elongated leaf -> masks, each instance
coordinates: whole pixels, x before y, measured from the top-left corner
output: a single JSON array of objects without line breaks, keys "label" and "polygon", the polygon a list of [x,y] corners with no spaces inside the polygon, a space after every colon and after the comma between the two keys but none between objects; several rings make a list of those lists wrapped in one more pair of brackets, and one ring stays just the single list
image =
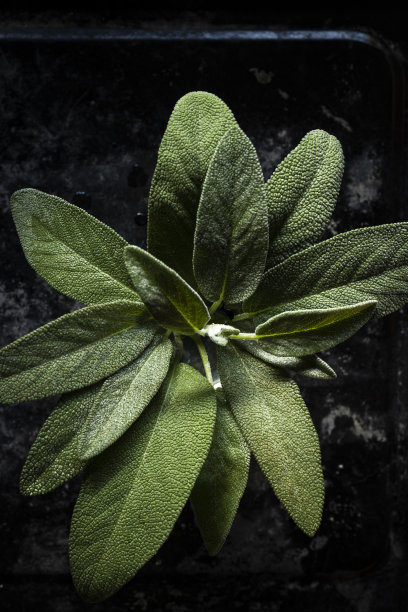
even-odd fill
[{"label": "elongated leaf", "polygon": [[241,348],[247,351],[259,359],[276,367],[292,370],[300,375],[316,378],[327,379],[336,378],[336,373],[325,361],[316,355],[306,355],[299,357],[289,356],[279,356],[270,352],[272,346],[255,341],[238,341]]},{"label": "elongated leaf", "polygon": [[25,495],[36,495],[46,493],[54,489],[84,469],[86,462],[79,457],[78,450],[78,438],[102,383],[98,383],[89,387],[63,395],[55,409],[46,420],[31,448],[23,468],[20,480],[20,492]]},{"label": "elongated leaf", "polygon": [[231,343],[225,348],[217,347],[219,373],[228,404],[250,448],[278,497],[298,526],[308,535],[313,536],[320,523],[324,497],[323,479],[318,438],[308,411],[302,399],[296,384],[285,372],[261,361]]},{"label": "elongated leaf", "polygon": [[125,260],[132,280],[145,305],[158,322],[163,326],[169,329],[187,334],[191,334],[201,329],[208,321],[210,316],[206,306],[199,295],[172,269],[145,251],[135,246],[130,246],[125,248]]},{"label": "elongated leaf", "polygon": [[79,454],[84,459],[89,459],[103,451],[121,436],[139,416],[152,399],[159,389],[168,371],[173,348],[171,340],[164,340],[157,344],[153,343],[142,353],[138,359],[106,380],[103,384],[90,410],[79,439]]},{"label": "elongated leaf", "polygon": [[34,269],[57,290],[87,305],[124,299],[129,300],[138,299],[123,260],[123,249],[128,243],[112,229],[83,210],[59,198],[34,189],[24,189],[14,193],[11,199],[11,206],[13,217],[26,258]]},{"label": "elongated leaf", "polygon": [[73,515],[70,539],[70,557],[73,580],[82,598],[89,602],[101,601],[115,592],[125,583],[152,557],[168,536],[189,495],[210,447],[216,413],[215,393],[208,381],[190,366],[182,364],[175,367],[157,396],[132,427],[113,445],[89,464]]},{"label": "elongated leaf", "polygon": [[261,341],[261,345],[269,344],[274,354],[284,356],[295,356],[308,355],[318,351],[325,350],[342,342],[358,331],[373,315],[377,302],[370,301],[352,305],[334,308],[288,311],[274,316],[256,327],[255,334]]},{"label": "elongated leaf", "polygon": [[153,177],[149,198],[148,225],[148,251],[179,273],[191,286],[196,287],[192,267],[193,244],[197,210],[201,194],[202,187],[211,159],[220,140],[227,130],[236,123],[230,109],[216,95],[201,91],[188,93],[178,101],[171,116],[159,150],[157,166]]},{"label": "elongated leaf", "polygon": [[266,273],[256,291],[244,304],[244,308],[249,312],[260,315],[257,319],[258,324],[283,311],[316,308],[331,308],[371,300],[377,301],[376,316],[383,316],[401,307],[408,300],[408,223],[397,223],[360,229],[341,234],[295,254],[288,259]]},{"label": "elongated leaf", "polygon": [[227,406],[221,389],[217,393],[217,413],[212,442],[210,450],[192,491],[191,500],[197,522],[205,544],[209,554],[214,555],[219,552],[229,532],[247,482],[250,458],[250,453],[247,445],[233,416]]},{"label": "elongated leaf", "polygon": [[238,126],[233,126],[221,139],[210,163],[204,183],[197,215],[197,222],[194,240],[193,269],[201,293],[209,300],[215,301],[223,300],[227,303],[241,302],[255,291],[263,273],[268,245],[268,226],[266,200],[262,171],[254,148],[248,138]]},{"label": "elongated leaf", "polygon": [[267,264],[268,269],[279,263],[297,251],[317,241],[324,230],[331,216],[339,191],[344,165],[344,160],[341,145],[335,137],[321,130],[313,130],[306,135],[295,149],[282,161],[266,184],[269,218],[270,243]]},{"label": "elongated leaf", "polygon": [[72,391],[91,384],[108,376],[136,358],[151,341],[157,329],[155,322],[144,322],[146,311],[142,303],[119,301],[87,307],[65,315],[24,336],[0,350],[0,403],[10,403],[26,401],[64,392]]}]

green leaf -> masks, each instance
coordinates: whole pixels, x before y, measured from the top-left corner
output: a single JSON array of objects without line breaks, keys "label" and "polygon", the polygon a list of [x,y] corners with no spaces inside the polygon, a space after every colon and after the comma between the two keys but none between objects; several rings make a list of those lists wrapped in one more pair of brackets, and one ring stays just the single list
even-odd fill
[{"label": "green leaf", "polygon": [[266,184],[269,217],[270,239],[267,266],[269,268],[281,262],[295,252],[317,241],[324,230],[331,216],[339,192],[344,166],[344,160],[341,145],[335,137],[321,130],[313,130],[306,135],[295,149],[282,161]]},{"label": "green leaf", "polygon": [[195,288],[195,281],[192,268],[193,245],[196,216],[203,184],[211,159],[220,140],[228,129],[236,124],[234,117],[223,101],[213,94],[198,91],[189,93],[178,101],[171,116],[159,150],[157,165],[153,176],[149,199],[148,224],[148,249],[151,253],[176,271],[191,285]]},{"label": "green leaf", "polygon": [[25,495],[35,495],[47,493],[82,471],[87,463],[78,456],[78,438],[84,424],[102,383],[98,383],[79,391],[75,391],[62,396],[57,406],[46,420],[30,450],[22,471],[20,481],[20,492]]},{"label": "green leaf", "polygon": [[220,389],[217,393],[217,414],[211,448],[191,493],[191,500],[197,522],[206,547],[210,555],[216,555],[221,548],[229,532],[247,482],[250,458],[250,452],[233,416],[227,407],[222,391]]},{"label": "green leaf", "polygon": [[23,189],[14,193],[11,199],[11,208],[14,220],[25,255],[31,266],[49,283],[56,289],[70,297],[87,305],[118,300],[138,300],[137,296],[123,261],[123,249],[128,243],[112,229],[83,210],[59,198],[34,189]]},{"label": "green leaf", "polygon": [[288,259],[266,273],[256,291],[244,304],[244,309],[254,316],[258,314],[257,323],[261,323],[272,316],[286,310],[296,310],[314,308],[331,308],[370,300],[377,301],[376,316],[384,316],[401,307],[408,300],[408,223],[391,224],[354,230],[336,236],[293,255]]},{"label": "green leaf", "polygon": [[119,301],[87,307],[65,315],[31,332],[0,350],[0,402],[5,403],[23,402],[77,389],[91,384],[108,376],[124,366],[137,357],[151,341],[157,329],[155,322],[144,322],[147,313],[142,303]]},{"label": "green leaf", "polygon": [[265,362],[277,367],[292,370],[298,374],[314,378],[327,379],[336,378],[337,376],[333,369],[322,359],[316,355],[305,355],[300,357],[288,356],[279,356],[271,353],[271,347],[265,343],[264,345],[257,341],[238,341],[240,347]]},{"label": "green leaf", "polygon": [[358,331],[372,316],[375,310],[377,302],[372,301],[334,308],[301,310],[284,312],[274,316],[256,327],[255,334],[260,340],[262,345],[269,344],[274,354],[284,356],[298,356],[307,355],[330,348],[342,342]]},{"label": "green leaf", "polygon": [[250,448],[279,499],[299,527],[308,535],[313,536],[320,523],[324,497],[323,479],[318,438],[308,411],[302,399],[296,384],[285,372],[263,362],[246,352],[239,349],[235,344],[230,343],[226,348],[217,348],[219,371],[222,385],[232,412]]},{"label": "green leaf", "polygon": [[201,298],[176,272],[147,252],[135,246],[130,246],[125,248],[125,261],[133,282],[146,306],[150,312],[161,325],[169,329],[186,334],[192,334],[200,330],[208,321],[210,317],[208,310]]},{"label": "green leaf", "polygon": [[157,396],[130,429],[113,445],[89,464],[73,515],[70,539],[70,560],[73,579],[80,596],[87,602],[101,601],[117,591],[125,583],[152,557],[167,538],[190,493],[210,447],[216,413],[215,392],[207,380],[191,367],[181,363],[174,368]]},{"label": "green leaf", "polygon": [[173,346],[170,340],[163,340],[158,344],[153,342],[141,355],[138,359],[106,380],[103,384],[90,410],[79,439],[79,454],[84,459],[88,459],[100,453],[118,439],[140,415],[159,389],[169,369]]},{"label": "green leaf", "polygon": [[240,302],[253,293],[263,275],[268,244],[268,225],[266,199],[262,172],[255,149],[248,138],[238,126],[233,126],[221,139],[210,163],[204,183],[197,215],[197,222],[194,240],[193,269],[200,291],[209,300],[230,303]]}]

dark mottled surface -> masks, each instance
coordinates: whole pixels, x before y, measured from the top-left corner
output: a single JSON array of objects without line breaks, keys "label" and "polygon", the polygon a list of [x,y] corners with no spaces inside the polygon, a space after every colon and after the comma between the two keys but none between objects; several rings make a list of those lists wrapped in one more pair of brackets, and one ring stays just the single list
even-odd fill
[{"label": "dark mottled surface", "polygon": [[[297,40],[262,41],[250,38],[238,42],[178,41],[47,43],[0,42],[0,130],[2,143],[0,201],[0,302],[1,344],[5,344],[78,305],[49,288],[26,264],[9,212],[9,195],[17,188],[31,186],[67,198],[109,224],[131,242],[145,246],[147,194],[160,140],[173,105],[186,91],[202,89],[216,93],[226,101],[257,148],[266,177],[306,131],[320,127],[336,135],[344,145],[346,168],[339,204],[327,235],[354,228],[407,218],[403,166],[405,159],[403,91],[399,63],[376,38],[362,42]],[[339,375],[335,382],[301,380],[301,386],[321,440],[326,486],[326,502],[323,523],[313,540],[299,532],[280,505],[256,465],[252,464],[249,484],[227,543],[216,559],[206,556],[189,506],[184,510],[169,540],[133,581],[107,603],[90,606],[80,602],[70,582],[67,554],[69,521],[79,484],[79,478],[48,495],[26,499],[18,493],[18,478],[28,449],[55,402],[51,399],[1,408],[1,498],[0,505],[1,557],[0,607],[5,611],[30,611],[39,605],[44,612],[154,610],[218,612],[222,610],[265,611],[399,612],[408,608],[407,577],[407,360],[408,338],[405,311],[370,325],[326,356]]]}]

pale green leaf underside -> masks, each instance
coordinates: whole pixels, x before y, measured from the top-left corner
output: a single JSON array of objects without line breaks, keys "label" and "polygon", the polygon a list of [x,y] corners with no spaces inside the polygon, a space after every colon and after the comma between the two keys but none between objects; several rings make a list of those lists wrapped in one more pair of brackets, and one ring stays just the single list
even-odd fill
[{"label": "pale green leaf underside", "polygon": [[152,557],[168,536],[189,495],[210,447],[216,413],[215,393],[208,381],[189,365],[181,364],[176,367],[152,402],[130,429],[113,445],[89,464],[73,515],[70,538],[70,561],[74,583],[82,598],[89,602],[101,601],[114,593],[125,583]]},{"label": "pale green leaf underside", "polygon": [[376,316],[383,316],[399,308],[408,300],[408,223],[397,223],[360,229],[341,234],[295,254],[274,268],[265,273],[256,291],[244,304],[244,309],[254,315],[261,315],[257,319],[258,324],[283,311],[316,308],[332,308],[367,301],[377,301]]},{"label": "pale green leaf underside", "polygon": [[138,300],[137,296],[123,261],[123,249],[128,243],[112,229],[83,210],[59,198],[34,189],[24,189],[14,193],[11,199],[11,208],[14,220],[25,255],[30,264],[49,284],[62,293],[87,305],[118,300]]},{"label": "pale green leaf underside", "polygon": [[266,190],[268,206],[270,239],[267,266],[269,268],[279,263],[294,253],[317,241],[323,232],[331,216],[339,192],[344,166],[344,160],[341,145],[335,137],[322,130],[312,130],[302,139],[299,144],[279,165],[266,184]]},{"label": "pale green leaf underside", "polygon": [[191,334],[201,329],[208,321],[210,317],[208,310],[201,298],[176,272],[147,252],[135,246],[130,246],[125,248],[125,261],[133,282],[141,298],[152,315],[163,327],[186,334]]},{"label": "pale green leaf underside", "polygon": [[313,536],[320,523],[324,497],[323,479],[318,438],[308,411],[302,399],[296,384],[285,372],[265,363],[230,343],[226,348],[217,348],[219,372],[222,384],[228,403],[239,426],[249,446],[279,499],[299,527],[308,535]]},{"label": "pale green leaf underside", "polygon": [[192,266],[193,244],[197,210],[201,194],[202,187],[210,162],[218,143],[227,130],[236,123],[232,113],[222,100],[210,93],[197,91],[188,93],[177,102],[169,121],[160,146],[157,165],[153,177],[149,197],[148,226],[148,251],[179,273],[191,286],[196,287]]},{"label": "pale green leaf underside", "polygon": [[137,360],[107,379],[103,384],[95,398],[79,438],[79,455],[84,459],[88,459],[100,453],[118,439],[140,415],[159,389],[168,371],[173,348],[171,340],[163,340],[158,344],[154,342],[141,354]]},{"label": "pale green leaf underside", "polygon": [[231,412],[227,407],[221,389],[217,394],[217,413],[211,448],[191,493],[191,500],[198,526],[209,554],[214,555],[219,552],[229,532],[247,482],[250,458],[250,451]]},{"label": "pale green leaf underside", "polygon": [[342,342],[358,331],[373,315],[377,302],[370,301],[352,305],[334,308],[288,311],[274,316],[256,327],[255,333],[262,347],[267,343],[274,354],[284,356],[297,356],[308,355],[325,350]]},{"label": "pale green leaf underside", "polygon": [[102,383],[98,383],[89,387],[63,395],[55,408],[45,422],[30,450],[22,471],[20,481],[20,492],[25,495],[37,495],[49,492],[82,471],[87,463],[78,456],[78,439],[82,428]]},{"label": "pale green leaf underside", "polygon": [[77,389],[94,383],[108,376],[136,358],[151,341],[158,327],[155,322],[143,322],[147,314],[143,303],[119,301],[87,307],[65,315],[31,332],[0,350],[0,403],[23,402]]},{"label": "pale green leaf underside", "polygon": [[193,269],[199,289],[208,300],[215,301],[223,300],[227,303],[236,303],[242,301],[254,292],[263,274],[268,244],[268,226],[266,200],[262,171],[254,148],[249,139],[238,126],[233,126],[221,139],[210,163],[204,183],[197,215],[197,222],[194,239]]}]

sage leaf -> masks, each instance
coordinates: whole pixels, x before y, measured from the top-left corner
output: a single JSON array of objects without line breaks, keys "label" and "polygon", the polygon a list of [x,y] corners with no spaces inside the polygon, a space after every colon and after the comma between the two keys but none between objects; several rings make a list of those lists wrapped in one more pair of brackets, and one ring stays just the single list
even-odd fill
[{"label": "sage leaf", "polygon": [[276,265],[294,253],[317,241],[323,232],[331,216],[339,192],[344,166],[344,160],[341,146],[337,138],[322,130],[313,130],[304,137],[299,144],[278,166],[266,185],[269,219],[270,242],[267,263],[268,268]]},{"label": "sage leaf", "polygon": [[135,246],[125,247],[125,260],[129,273],[136,288],[146,306],[155,319],[163,326],[174,331],[188,334],[192,334],[198,331],[208,322],[210,316],[206,306],[199,295],[176,272],[147,252]]},{"label": "sage leaf", "polygon": [[199,205],[194,241],[193,267],[199,290],[209,300],[230,303],[240,302],[253,293],[257,286],[263,273],[268,245],[268,225],[266,199],[262,172],[255,149],[248,138],[238,126],[233,126],[221,139],[210,163],[204,183]]},{"label": "sage leaf", "polygon": [[308,411],[303,401],[296,384],[285,372],[263,362],[237,347],[230,342],[226,348],[217,347],[219,374],[228,404],[250,448],[279,499],[299,527],[309,536],[314,535],[320,523],[324,497],[323,479],[318,438]]},{"label": "sage leaf", "polygon": [[247,482],[250,459],[250,453],[247,445],[233,416],[227,406],[221,390],[217,390],[217,413],[211,447],[206,460],[197,479],[191,494],[191,500],[197,523],[209,554],[216,555],[222,547],[229,532]]},{"label": "sage leaf", "polygon": [[20,492],[25,495],[35,495],[47,493],[82,471],[86,464],[80,457],[78,453],[78,437],[100,388],[103,383],[98,383],[89,387],[63,395],[58,404],[46,420],[30,450],[22,471],[20,481]]},{"label": "sage leaf", "polygon": [[123,261],[123,249],[128,243],[112,229],[80,208],[71,204],[60,198],[34,189],[22,189],[13,194],[11,200],[12,214],[25,255],[30,264],[49,284],[62,293],[87,305],[120,300],[138,300],[137,296]]},{"label": "sage leaf", "polygon": [[156,552],[168,536],[189,495],[210,447],[216,413],[215,392],[207,380],[193,368],[185,364],[179,364],[172,369],[164,385],[148,407],[126,433],[113,445],[89,463],[73,515],[70,538],[70,562],[74,582],[81,597],[88,602],[101,601],[114,593],[134,575]]},{"label": "sage leaf", "polygon": [[256,327],[255,333],[263,345],[267,342],[274,354],[284,356],[298,356],[307,355],[330,348],[342,342],[358,331],[372,316],[376,307],[377,301],[370,301],[352,305],[333,308],[289,311],[281,313],[270,318],[265,322]]},{"label": "sage leaf", "polygon": [[377,302],[375,316],[383,316],[397,310],[408,300],[408,223],[398,223],[365,228],[343,233],[301,251],[265,273],[256,291],[244,304],[244,309],[253,315],[262,315],[257,318],[258,324],[274,315],[286,310],[296,310],[314,308],[332,308],[372,300]]},{"label": "sage leaf", "polygon": [[157,164],[153,177],[149,196],[148,215],[148,251],[179,273],[191,286],[196,287],[192,266],[193,244],[197,210],[205,177],[212,157],[220,140],[228,129],[236,124],[232,113],[222,100],[210,93],[198,91],[189,93],[178,101],[169,120],[159,151]]},{"label": "sage leaf", "polygon": [[247,351],[261,360],[274,366],[293,371],[300,375],[314,378],[327,379],[336,378],[337,376],[334,370],[322,359],[316,355],[305,355],[300,357],[290,356],[279,356],[271,353],[271,346],[257,341],[238,341],[241,348]]},{"label": "sage leaf", "polygon": [[103,384],[90,409],[79,439],[79,455],[84,459],[88,459],[100,453],[118,439],[140,415],[159,389],[169,369],[173,348],[171,340],[164,340],[157,344],[153,343],[141,354],[137,360],[107,379]]},{"label": "sage leaf", "polygon": [[153,322],[145,322],[146,311],[143,304],[135,302],[119,301],[106,304],[90,306],[65,315],[31,332],[0,350],[0,402],[5,403],[23,402],[77,389],[91,384],[108,376],[124,366],[137,357],[151,341],[157,330],[157,325]]}]

